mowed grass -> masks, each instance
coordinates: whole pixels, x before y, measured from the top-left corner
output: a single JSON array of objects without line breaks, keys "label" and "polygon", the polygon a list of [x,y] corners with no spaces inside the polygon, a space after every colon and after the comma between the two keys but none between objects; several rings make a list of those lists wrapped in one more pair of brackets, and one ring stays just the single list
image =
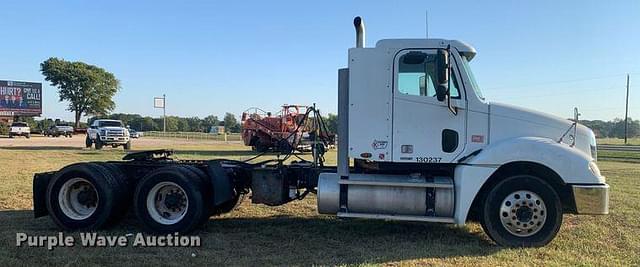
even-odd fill
[{"label": "mowed grass", "polygon": [[[0,148],[0,245],[0,266],[26,265],[61,265],[82,266],[105,265],[117,266],[124,265],[239,265],[243,266],[282,265],[453,265],[640,265],[640,188],[637,181],[640,176],[640,164],[600,161],[599,165],[611,186],[611,214],[607,216],[583,216],[565,215],[563,226],[555,240],[544,248],[507,249],[496,246],[484,234],[479,224],[471,223],[462,227],[441,224],[379,221],[375,220],[344,220],[317,214],[315,196],[311,195],[304,200],[277,207],[253,205],[247,199],[237,210],[219,217],[212,217],[205,226],[194,233],[202,238],[202,247],[181,248],[117,247],[110,248],[60,247],[50,251],[45,248],[16,247],[16,232],[22,232],[32,235],[55,235],[60,231],[48,217],[34,219],[32,215],[31,187],[33,173],[58,169],[68,164],[82,161],[115,160],[125,155],[120,148],[97,151],[75,148],[41,148]],[[249,149],[237,143],[174,145],[179,159],[203,159],[220,157],[245,159],[254,155]],[[97,232],[106,235],[121,235],[140,232],[140,228],[132,215],[113,228]],[[335,162],[335,150],[326,157],[331,162]],[[64,233],[75,236],[79,243],[78,233]],[[158,147],[151,145],[137,149]]]},{"label": "mowed grass", "polygon": [[[602,145],[624,145],[624,139],[620,138],[598,138],[597,140],[597,144]],[[640,145],[640,137],[635,137],[631,138],[628,138],[627,143],[627,145]]]}]

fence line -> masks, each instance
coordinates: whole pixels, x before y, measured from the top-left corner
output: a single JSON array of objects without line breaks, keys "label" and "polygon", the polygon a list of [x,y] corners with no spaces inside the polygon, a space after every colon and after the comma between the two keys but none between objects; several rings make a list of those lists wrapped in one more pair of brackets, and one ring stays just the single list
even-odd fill
[{"label": "fence line", "polygon": [[227,141],[241,141],[241,135],[236,133],[226,134],[226,140],[225,138],[225,134],[206,133],[196,132],[172,132],[152,131],[148,131],[143,133],[143,137],[152,137],[173,138],[191,140],[189,139],[196,140],[204,140]]}]

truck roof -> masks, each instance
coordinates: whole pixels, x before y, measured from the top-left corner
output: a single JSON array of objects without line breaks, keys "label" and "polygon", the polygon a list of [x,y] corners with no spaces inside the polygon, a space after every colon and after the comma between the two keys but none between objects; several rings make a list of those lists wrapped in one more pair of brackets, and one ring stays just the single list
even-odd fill
[{"label": "truck roof", "polygon": [[449,45],[454,48],[458,50],[462,55],[466,56],[470,62],[476,54],[475,48],[468,44],[458,40],[434,39],[381,39],[376,44],[376,48],[445,48]]}]

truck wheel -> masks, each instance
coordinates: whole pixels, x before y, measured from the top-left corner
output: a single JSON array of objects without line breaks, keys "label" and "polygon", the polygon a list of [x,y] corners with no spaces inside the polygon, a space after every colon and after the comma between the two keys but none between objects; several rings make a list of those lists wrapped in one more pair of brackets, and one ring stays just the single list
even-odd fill
[{"label": "truck wheel", "polygon": [[99,150],[102,149],[103,145],[102,141],[100,140],[100,136],[98,135],[96,135],[97,139],[96,137],[95,144],[95,149]]},{"label": "truck wheel", "polygon": [[30,133],[29,135],[28,133],[25,137],[28,139],[31,137]]},{"label": "truck wheel", "polygon": [[47,209],[53,220],[56,224],[65,229],[70,230],[86,229],[89,230],[98,229],[110,223],[113,213],[118,207],[124,205],[123,201],[119,201],[116,195],[117,180],[105,168],[93,163],[80,163],[67,166],[58,172],[52,179],[47,188]]},{"label": "truck wheel", "polygon": [[123,205],[117,205],[114,210],[112,214],[112,221],[117,221],[125,216],[130,206],[132,197],[132,191],[131,182],[120,168],[114,164],[103,162],[96,162],[94,163],[103,167],[108,170],[108,171],[116,181],[117,185],[115,188],[115,194],[118,198],[118,201]]},{"label": "truck wheel", "polygon": [[9,134],[9,138],[13,138],[15,137],[11,134]]},{"label": "truck wheel", "polygon": [[130,150],[131,148],[131,141],[130,141],[125,144],[123,146],[125,150]]},{"label": "truck wheel", "polygon": [[540,178],[530,175],[515,175],[507,178],[497,184],[488,194],[484,202],[481,219],[482,227],[489,237],[501,246],[514,247],[537,247],[546,245],[555,237],[562,223],[562,207],[559,196],[549,184]]},{"label": "truck wheel", "polygon": [[87,148],[91,148],[91,147],[93,143],[89,136],[90,135],[87,135],[85,141],[85,147]]},{"label": "truck wheel", "polygon": [[134,208],[137,216],[146,229],[152,232],[163,233],[172,233],[176,232],[185,233],[189,232],[196,228],[203,220],[207,215],[205,201],[203,191],[204,185],[200,177],[182,166],[169,166],[156,169],[148,174],[138,183],[134,198]]}]

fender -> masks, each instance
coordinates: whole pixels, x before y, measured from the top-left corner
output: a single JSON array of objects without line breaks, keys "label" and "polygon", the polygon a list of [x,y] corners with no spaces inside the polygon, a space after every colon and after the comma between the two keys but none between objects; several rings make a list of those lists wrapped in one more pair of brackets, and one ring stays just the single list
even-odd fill
[{"label": "fender", "polygon": [[581,151],[563,143],[559,143],[547,138],[535,137],[518,137],[503,140],[486,147],[479,153],[456,167],[454,180],[456,187],[456,206],[455,219],[457,224],[463,224],[466,218],[471,205],[481,187],[499,167],[512,162],[533,162],[546,166],[558,174],[566,184],[601,184],[605,182],[605,177],[593,173],[590,169],[591,157]]}]

